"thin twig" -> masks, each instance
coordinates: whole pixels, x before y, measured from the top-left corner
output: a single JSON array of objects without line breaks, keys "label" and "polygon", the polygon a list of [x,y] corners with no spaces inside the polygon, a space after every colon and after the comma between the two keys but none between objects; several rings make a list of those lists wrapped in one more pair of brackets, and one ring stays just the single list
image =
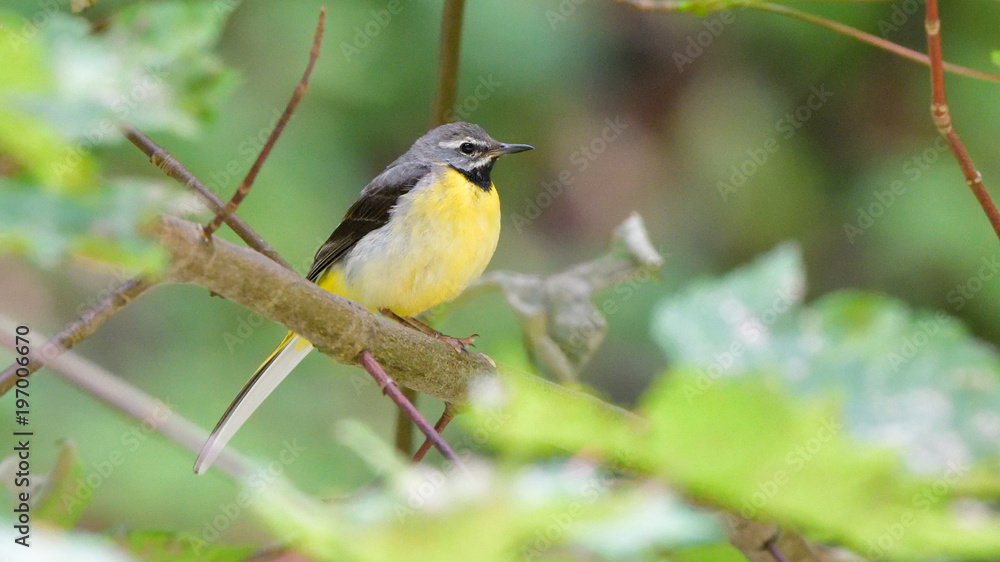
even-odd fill
[{"label": "thin twig", "polygon": [[[67,380],[87,393],[94,396],[106,404],[149,426],[166,437],[194,453],[199,451],[208,434],[195,424],[171,410],[168,406],[106,370],[73,352],[67,352],[49,360],[48,366]],[[253,465],[249,460],[228,448],[220,454],[216,465],[236,479],[249,475]],[[11,349],[16,344],[10,334],[14,333],[15,322],[0,316],[0,345]],[[45,337],[33,331],[35,337]]]},{"label": "thin twig", "polygon": [[438,79],[437,84],[437,91],[432,111],[432,126],[437,126],[448,122],[448,113],[454,105],[456,99],[457,81],[460,53],[460,46],[465,0],[446,0],[442,15]]},{"label": "thin twig", "polygon": [[[127,305],[138,296],[154,285],[155,283],[143,277],[136,277],[119,286],[98,304],[81,315],[79,319],[69,325],[53,339],[48,341],[30,356],[30,362],[27,367],[29,375],[70,349],[91,335],[113,315]],[[20,366],[14,363],[0,374],[0,397],[16,384],[16,371]]]},{"label": "thin twig", "polygon": [[[134,126],[123,126],[122,131],[128,140],[149,157],[150,161],[170,177],[176,180],[202,197],[211,212],[218,214],[225,208],[223,202],[200,181],[171,155]],[[271,259],[289,270],[293,269],[259,234],[236,214],[231,214],[225,218],[225,222],[250,247]]]},{"label": "thin twig", "polygon": [[[444,410],[441,416],[434,426],[435,431],[440,435],[449,423],[454,417],[456,413],[455,407],[450,403],[446,402]],[[429,450],[433,444],[430,439],[425,439],[425,441],[414,455],[412,459],[413,463],[419,463]]]},{"label": "thin twig", "polygon": [[364,350],[359,356],[358,361],[372,376],[384,393],[392,399],[397,405],[427,437],[442,454],[446,458],[457,466],[461,466],[461,461],[451,448],[415,407],[411,402],[407,400],[394,381],[389,377],[370,351]]},{"label": "thin twig", "polygon": [[[35,372],[53,358],[76,345],[91,335],[113,315],[155,283],[137,276],[116,289],[106,298],[67,327],[54,339],[42,346],[40,355],[32,358],[29,374]],[[180,163],[134,126],[126,126],[121,129],[126,138],[150,158],[151,162],[167,174],[202,196],[208,207],[216,213],[223,209],[223,203]],[[248,245],[288,269],[292,269],[290,265],[246,223],[235,214],[230,214],[225,221]],[[12,365],[0,373],[0,397],[14,386],[17,365]]]},{"label": "thin twig", "polygon": [[235,212],[240,204],[249,193],[262,166],[304,95],[312,72],[318,57],[325,24],[326,7],[324,5],[321,9],[307,66],[304,73],[287,105],[254,163],[221,213],[216,213],[215,217],[204,227],[204,237],[209,238],[219,228],[224,220]]},{"label": "thin twig", "polygon": [[[840,33],[912,61],[929,66],[931,61],[928,56],[879,37],[833,20],[805,12],[783,5],[766,2],[759,2],[755,0],[747,2],[733,2],[733,5],[786,16],[820,26],[835,32]],[[641,10],[678,12],[690,10],[689,3],[651,0],[618,0]],[[1000,82],[1000,75],[983,72],[943,61],[944,70],[959,75],[987,81]]]},{"label": "thin twig", "polygon": [[966,181],[986,215],[999,239],[1000,237],[1000,214],[982,181],[982,176],[978,171],[953,125],[947,101],[945,89],[941,35],[941,24],[938,12],[938,0],[927,0],[925,25],[927,34],[928,48],[931,70],[932,97],[931,114],[938,131],[947,141],[958,162]]},{"label": "thin twig", "polygon": [[[910,60],[929,66],[931,61],[928,56],[879,37],[844,24],[782,5],[767,2],[748,4],[748,6],[758,10],[784,15],[807,22],[838,32]],[[987,73],[943,61],[943,68],[950,72],[968,77],[987,81],[1000,82],[1000,75]]]}]

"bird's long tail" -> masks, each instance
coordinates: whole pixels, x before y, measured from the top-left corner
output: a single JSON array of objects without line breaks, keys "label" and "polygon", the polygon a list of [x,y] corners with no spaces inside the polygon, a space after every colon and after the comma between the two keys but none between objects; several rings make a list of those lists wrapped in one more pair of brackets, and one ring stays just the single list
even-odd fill
[{"label": "bird's long tail", "polygon": [[312,349],[312,345],[306,340],[290,332],[279,345],[257,370],[235,398],[220,420],[202,449],[194,465],[194,473],[203,474],[210,467],[232,437],[249,417],[267,397],[302,360]]}]

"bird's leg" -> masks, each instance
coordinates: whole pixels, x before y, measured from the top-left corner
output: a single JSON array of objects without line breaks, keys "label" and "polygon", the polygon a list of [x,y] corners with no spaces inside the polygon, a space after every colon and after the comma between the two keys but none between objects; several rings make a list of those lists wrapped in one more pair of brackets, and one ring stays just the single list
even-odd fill
[{"label": "bird's leg", "polygon": [[[446,402],[444,410],[441,416],[434,426],[434,430],[440,435],[451,420],[452,420],[456,413],[455,407],[450,403]],[[426,439],[422,445],[414,455],[412,459],[414,463],[419,463],[425,455],[434,444],[430,439]]]},{"label": "bird's leg", "polygon": [[446,335],[434,329],[413,317],[407,317],[401,316],[386,308],[383,308],[379,311],[384,315],[394,320],[399,323],[447,343],[459,353],[467,351],[467,347],[473,344],[478,334],[474,334],[464,338],[458,338]]}]

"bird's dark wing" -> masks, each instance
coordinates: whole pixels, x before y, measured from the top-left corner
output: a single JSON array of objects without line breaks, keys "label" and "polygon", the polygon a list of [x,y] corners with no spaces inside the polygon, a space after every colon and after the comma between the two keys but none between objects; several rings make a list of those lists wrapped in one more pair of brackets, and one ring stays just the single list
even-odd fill
[{"label": "bird's dark wing", "polygon": [[316,254],[312,265],[307,275],[308,279],[315,282],[325,270],[342,258],[354,245],[366,235],[388,223],[391,209],[395,206],[399,198],[413,188],[431,170],[426,165],[413,163],[390,166],[363,189],[359,198],[348,210],[343,220]]}]

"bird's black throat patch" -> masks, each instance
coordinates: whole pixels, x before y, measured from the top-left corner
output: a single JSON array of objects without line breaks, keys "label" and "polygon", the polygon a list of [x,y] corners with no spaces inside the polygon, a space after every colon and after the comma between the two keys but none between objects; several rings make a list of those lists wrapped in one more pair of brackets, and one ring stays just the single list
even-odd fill
[{"label": "bird's black throat patch", "polygon": [[490,191],[492,185],[491,172],[496,160],[490,160],[489,162],[479,167],[468,170],[460,169],[453,166],[451,167],[461,174],[472,183],[485,191]]}]

